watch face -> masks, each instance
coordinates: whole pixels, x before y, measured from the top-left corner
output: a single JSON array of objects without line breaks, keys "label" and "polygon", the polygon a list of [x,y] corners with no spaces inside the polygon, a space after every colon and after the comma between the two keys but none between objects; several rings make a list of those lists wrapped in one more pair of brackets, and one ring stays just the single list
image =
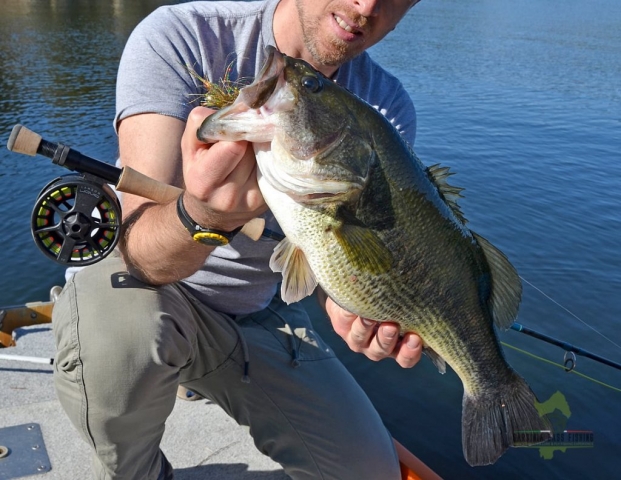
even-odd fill
[{"label": "watch face", "polygon": [[205,245],[212,246],[221,246],[229,244],[229,239],[225,236],[218,233],[212,232],[198,232],[193,235],[194,240]]}]

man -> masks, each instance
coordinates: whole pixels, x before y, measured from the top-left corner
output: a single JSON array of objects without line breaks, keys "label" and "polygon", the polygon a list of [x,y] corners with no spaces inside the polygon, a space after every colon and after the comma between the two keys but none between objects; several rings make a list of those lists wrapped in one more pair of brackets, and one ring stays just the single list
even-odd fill
[{"label": "man", "polygon": [[[54,324],[58,352],[55,373],[58,396],[72,421],[95,452],[94,467],[98,479],[172,479],[172,468],[159,448],[165,420],[172,409],[179,383],[216,402],[240,423],[248,426],[258,448],[280,464],[292,478],[397,479],[400,471],[391,438],[369,400],[314,331],[306,313],[299,305],[285,305],[276,294],[279,275],[270,272],[267,262],[277,242],[267,237],[256,242],[231,232],[251,219],[262,215],[271,230],[279,230],[257,187],[255,158],[247,142],[220,142],[210,146],[197,141],[196,130],[212,110],[191,106],[191,95],[202,91],[190,68],[212,81],[221,78],[229,64],[234,78],[253,78],[263,65],[265,45],[274,45],[285,54],[307,60],[323,73],[377,106],[413,143],[415,132],[415,109],[400,83],[362,52],[391,31],[417,0],[268,0],[264,2],[197,2],[159,9],[142,22],[130,37],[120,64],[115,125],[118,130],[121,163],[164,182],[185,188],[180,211],[177,202],[158,204],[128,194],[123,197],[126,231],[121,245],[122,257],[111,258],[77,273],[66,285],[55,309]],[[421,358],[421,339],[412,333],[401,339],[396,324],[377,325],[345,311],[328,299],[324,305],[335,329],[351,348],[375,360],[391,356],[403,367],[411,367]],[[219,245],[195,242],[184,225],[184,220],[218,233]]]}]

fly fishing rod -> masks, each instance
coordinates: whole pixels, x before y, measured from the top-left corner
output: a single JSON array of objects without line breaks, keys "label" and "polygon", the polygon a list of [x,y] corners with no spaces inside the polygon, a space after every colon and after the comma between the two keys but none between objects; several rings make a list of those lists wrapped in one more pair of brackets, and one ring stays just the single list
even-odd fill
[{"label": "fly fishing rod", "polygon": [[[50,158],[53,163],[79,173],[57,178],[48,184],[40,193],[31,216],[31,229],[36,246],[48,257],[58,263],[83,266],[98,262],[107,256],[114,248],[120,239],[121,209],[117,196],[109,184],[113,185],[117,191],[141,196],[159,203],[166,203],[175,199],[184,191],[180,188],[157,181],[129,167],[118,168],[87,156],[63,144],[45,140],[38,134],[21,125],[14,125],[6,147],[11,151],[31,156],[40,155]],[[264,232],[264,220],[256,218],[245,224],[240,232],[257,241]]]},{"label": "fly fishing rod", "polygon": [[567,357],[567,352],[583,356],[612,367],[621,370],[621,365],[605,358],[568,343],[554,338],[526,327],[520,323],[514,322],[510,328],[515,331],[525,334],[559,347],[566,351],[564,363],[567,372],[572,371],[576,364],[576,360],[575,356]]}]

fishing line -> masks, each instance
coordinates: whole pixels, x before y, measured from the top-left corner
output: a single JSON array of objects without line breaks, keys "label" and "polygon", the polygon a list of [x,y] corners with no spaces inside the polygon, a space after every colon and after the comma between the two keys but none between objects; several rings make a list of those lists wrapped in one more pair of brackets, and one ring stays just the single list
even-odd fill
[{"label": "fishing line", "polygon": [[593,327],[579,317],[568,309],[555,300],[533,284],[520,275],[521,279],[540,293],[545,297],[551,301],[564,310],[576,319],[599,335],[621,350],[621,346]]},{"label": "fishing line", "polygon": [[568,373],[573,373],[593,382],[601,385],[621,393],[621,388],[618,388],[596,379],[579,372],[574,369],[567,371],[565,366],[544,358],[536,355],[532,353],[509,344],[505,342],[501,342],[502,345],[510,348],[526,355],[541,361],[564,369]]}]

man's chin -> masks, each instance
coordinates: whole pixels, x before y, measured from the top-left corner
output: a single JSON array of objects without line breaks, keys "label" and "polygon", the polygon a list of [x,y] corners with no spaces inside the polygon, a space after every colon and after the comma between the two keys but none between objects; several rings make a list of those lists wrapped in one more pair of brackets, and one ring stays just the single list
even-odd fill
[{"label": "man's chin", "polygon": [[352,49],[347,45],[340,42],[332,42],[330,45],[318,48],[314,45],[309,48],[308,49],[315,62],[320,65],[331,66],[337,67],[359,55],[361,51]]}]

